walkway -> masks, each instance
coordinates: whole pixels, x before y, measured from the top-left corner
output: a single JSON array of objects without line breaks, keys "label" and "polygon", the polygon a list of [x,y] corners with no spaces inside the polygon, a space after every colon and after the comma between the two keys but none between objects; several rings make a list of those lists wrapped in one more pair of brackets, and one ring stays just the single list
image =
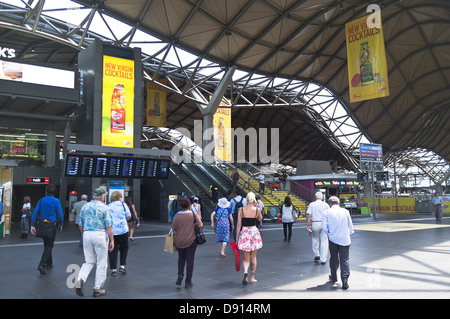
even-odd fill
[{"label": "walkway", "polygon": [[[235,271],[233,254],[229,246],[227,259],[219,259],[219,249],[215,242],[215,236],[209,226],[205,227],[208,243],[197,248],[192,290],[175,286],[177,266],[177,254],[172,255],[163,251],[164,234],[169,230],[169,224],[145,221],[135,235],[136,240],[130,244],[127,270],[128,274],[115,277],[108,276],[106,284],[107,295],[101,299],[147,298],[152,299],[248,299],[260,301],[266,299],[279,299],[359,298],[366,299],[389,298],[450,298],[450,218],[445,216],[443,224],[436,224],[431,215],[412,214],[408,215],[380,215],[375,222],[372,217],[359,217],[354,219],[355,229],[350,250],[351,275],[349,281],[350,289],[346,291],[332,286],[328,281],[329,265],[314,264],[310,239],[306,232],[304,222],[295,223],[292,243],[282,241],[282,226],[277,224],[264,224],[262,231],[264,246],[258,253],[257,284],[241,285],[242,274]],[[84,259],[82,249],[78,247],[78,234],[74,224],[65,227],[62,233],[58,233],[57,240],[53,253],[55,267],[45,275],[40,275],[36,268],[42,252],[42,241],[31,236],[26,239],[18,239],[18,225],[13,225],[13,235],[7,238],[0,239],[1,272],[0,298],[28,299],[49,298],[79,299],[72,287],[75,268],[80,267]],[[90,299],[94,280],[92,272],[85,286],[86,299]]]}]

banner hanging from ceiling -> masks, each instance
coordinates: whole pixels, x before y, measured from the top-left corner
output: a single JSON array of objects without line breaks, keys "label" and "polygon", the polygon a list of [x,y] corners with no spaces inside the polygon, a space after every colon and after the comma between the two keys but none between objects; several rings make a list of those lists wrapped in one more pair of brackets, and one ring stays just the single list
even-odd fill
[{"label": "banner hanging from ceiling", "polygon": [[[221,108],[219,107],[214,115],[213,119],[214,127],[215,151],[216,157],[222,160],[226,161],[231,162],[232,159],[231,154],[232,148],[231,119],[231,108]],[[221,101],[220,105],[227,105],[227,103]]]},{"label": "banner hanging from ceiling", "polygon": [[374,27],[373,23],[369,23],[370,27],[368,25],[368,20],[373,18],[374,14],[369,15],[348,23],[345,25],[346,35],[347,61],[348,67],[350,103],[389,96],[388,74],[387,69],[385,50],[383,33],[381,21],[381,14],[377,12],[375,18],[379,25]]},{"label": "banner hanging from ceiling", "polygon": [[147,125],[154,127],[166,127],[166,90],[163,88],[149,82],[147,82]]},{"label": "banner hanging from ceiling", "polygon": [[133,148],[134,126],[134,84],[135,80],[134,76],[135,70],[134,60],[131,60],[104,55],[103,60],[102,118],[102,127],[101,146],[124,147]]}]

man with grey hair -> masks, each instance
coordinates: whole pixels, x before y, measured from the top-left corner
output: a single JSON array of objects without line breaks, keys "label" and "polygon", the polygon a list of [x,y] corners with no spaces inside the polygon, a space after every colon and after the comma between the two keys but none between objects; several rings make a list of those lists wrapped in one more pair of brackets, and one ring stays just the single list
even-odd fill
[{"label": "man with grey hair", "polygon": [[350,274],[349,263],[349,250],[351,242],[350,235],[354,233],[351,216],[348,210],[339,206],[340,202],[338,197],[332,196],[329,201],[331,207],[324,213],[322,220],[322,230],[328,235],[330,254],[330,267],[331,273],[328,278],[335,283],[337,282],[337,269],[341,266],[341,271],[342,289],[349,289],[348,280]]},{"label": "man with grey hair", "polygon": [[[75,220],[75,224],[78,225],[79,225],[79,218],[82,207],[87,203],[87,200],[88,198],[86,194],[82,194],[81,196],[81,200],[80,201],[75,203],[73,207],[71,212],[76,214]],[[83,242],[81,231],[80,234],[80,238],[79,247],[82,247],[82,240]]]},{"label": "man with grey hair", "polygon": [[321,222],[323,213],[330,207],[322,200],[323,196],[322,192],[318,191],[315,195],[316,200],[309,205],[306,212],[307,216],[307,230],[310,235],[311,233],[312,241],[312,248],[314,255],[314,262],[321,262],[321,264],[325,264],[327,260],[328,254],[328,239],[327,235],[322,230]]},{"label": "man with grey hair", "polygon": [[114,240],[112,228],[113,222],[109,207],[104,204],[105,197],[107,193],[103,188],[96,188],[93,193],[93,200],[82,207],[80,214],[79,225],[80,229],[83,234],[83,243],[85,262],[80,269],[76,283],[76,293],[80,296],[84,296],[83,286],[92,269],[96,266],[95,280],[93,296],[95,297],[107,294],[103,287],[106,280],[107,272],[108,251],[114,250]]}]

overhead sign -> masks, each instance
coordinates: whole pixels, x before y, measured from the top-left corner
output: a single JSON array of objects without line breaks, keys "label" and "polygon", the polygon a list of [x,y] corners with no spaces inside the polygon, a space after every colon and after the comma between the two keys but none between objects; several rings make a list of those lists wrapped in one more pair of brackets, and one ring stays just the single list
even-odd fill
[{"label": "overhead sign", "polygon": [[70,177],[94,177],[115,178],[119,179],[123,178],[144,179],[166,179],[169,177],[170,161],[161,159],[135,158],[116,156],[90,155],[68,154],[66,158],[65,176]]},{"label": "overhead sign", "polygon": [[360,144],[360,160],[362,161],[379,162],[383,163],[383,158],[382,145],[380,144]]},{"label": "overhead sign", "polygon": [[[16,62],[0,60],[0,80],[6,80],[33,84],[44,85],[63,88],[74,89],[75,87],[75,78],[76,76],[74,71],[41,66]],[[3,55],[0,48],[0,58]]]},{"label": "overhead sign", "polygon": [[27,179],[27,183],[33,183],[40,184],[44,183],[45,184],[49,184],[50,182],[50,178],[48,177],[28,177]]}]

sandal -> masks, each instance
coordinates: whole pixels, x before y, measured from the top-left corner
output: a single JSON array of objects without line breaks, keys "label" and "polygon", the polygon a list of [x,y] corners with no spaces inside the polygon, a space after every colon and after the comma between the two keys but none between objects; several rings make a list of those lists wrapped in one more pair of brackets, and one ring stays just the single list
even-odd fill
[{"label": "sandal", "polygon": [[220,253],[220,257],[223,258],[227,257],[226,256],[226,254],[222,253]]}]

